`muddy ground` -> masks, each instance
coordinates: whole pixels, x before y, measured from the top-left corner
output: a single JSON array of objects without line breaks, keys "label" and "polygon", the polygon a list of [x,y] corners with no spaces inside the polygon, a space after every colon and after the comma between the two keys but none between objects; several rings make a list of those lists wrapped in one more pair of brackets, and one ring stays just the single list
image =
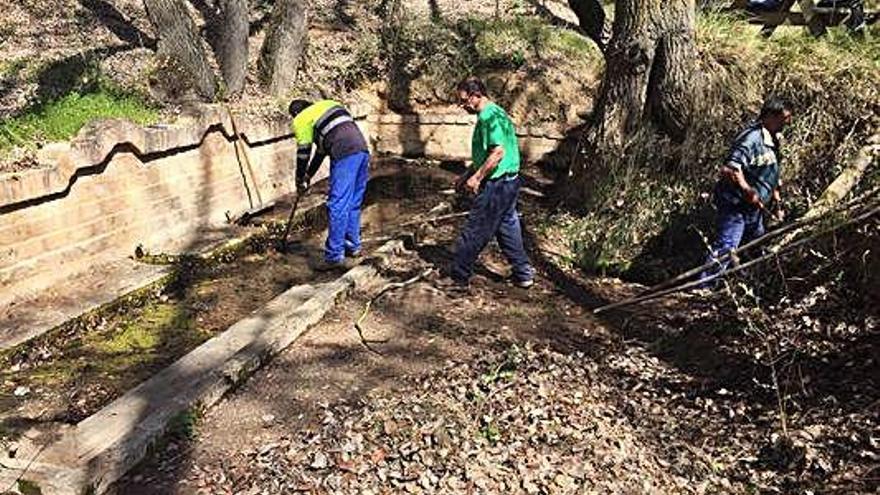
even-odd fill
[{"label": "muddy ground", "polygon": [[[590,308],[629,295],[636,289],[610,280],[588,279],[557,266],[554,258],[534,249],[546,241],[529,235],[532,255],[540,269],[537,286],[528,291],[513,288],[505,278],[505,263],[495,248],[484,255],[470,295],[448,294],[427,280],[389,294],[375,303],[364,322],[366,344],[352,326],[377,286],[357,294],[207,414],[172,432],[148,460],[116,486],[117,494],[312,493],[875,493],[878,489],[877,333],[868,328],[855,333],[829,333],[824,350],[776,364],[781,377],[796,369],[801,379],[784,381],[786,430],[782,424],[770,367],[761,355],[761,346],[723,296],[682,296],[596,318]],[[451,258],[457,224],[431,230],[385,274],[389,280],[401,280],[427,267],[444,268]],[[528,232],[538,231],[548,210],[536,198],[522,198]]]},{"label": "muddy ground", "polygon": [[[280,251],[276,243],[288,210],[281,207],[255,220],[263,228],[255,228],[252,237],[234,252],[227,252],[209,260],[183,258],[165,253],[148,253],[141,260],[154,263],[168,263],[172,270],[171,280],[142,291],[106,308],[76,319],[30,342],[0,354],[0,441],[7,442],[26,432],[31,436],[42,430],[51,430],[53,425],[75,424],[208,339],[262,307],[272,299],[293,286],[328,282],[339,274],[314,272],[310,266],[320,258],[325,237],[323,207],[319,206],[308,217],[317,223],[294,230],[286,247]],[[368,247],[376,247],[398,222],[425,212],[443,200],[439,192],[448,182],[429,172],[413,175],[387,176],[389,163],[383,171],[376,171],[363,217],[364,233]],[[311,194],[324,195],[326,184],[321,184]]]}]

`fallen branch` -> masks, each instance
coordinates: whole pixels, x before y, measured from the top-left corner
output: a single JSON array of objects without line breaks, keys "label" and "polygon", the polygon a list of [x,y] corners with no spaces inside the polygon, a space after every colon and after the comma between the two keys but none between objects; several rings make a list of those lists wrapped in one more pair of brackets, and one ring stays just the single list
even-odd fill
[{"label": "fallen branch", "polygon": [[367,339],[364,334],[362,324],[369,312],[373,304],[390,291],[397,290],[407,287],[429,276],[435,269],[430,268],[417,275],[405,281],[388,283],[367,301],[361,314],[354,322],[354,326],[357,331],[361,341],[366,349],[377,354],[381,355],[381,352],[373,348],[370,344],[381,343],[387,342],[387,339]]},{"label": "fallen branch", "polygon": [[826,212],[851,192],[861,179],[867,169],[876,162],[876,156],[880,151],[880,134],[876,134],[869,139],[872,144],[862,147],[854,158],[825,190],[819,198],[805,215],[807,217],[814,217]]},{"label": "fallen branch", "polygon": [[712,275],[708,277],[663,290],[655,291],[649,291],[639,296],[600,307],[593,310],[594,315],[609,310],[647,301],[690,289],[724,276],[736,273],[809,242],[848,225],[858,223],[880,213],[880,206],[874,205],[874,208],[869,211],[835,226],[781,247],[777,250],[766,254],[748,262]]},{"label": "fallen branch", "polygon": [[[825,216],[805,217],[768,233],[720,256],[713,260],[691,269],[655,286],[649,288],[647,292],[653,292],[667,288],[701,273],[744,252],[782,235],[800,229],[819,222]],[[874,189],[868,193],[852,200],[846,204],[826,211],[826,214],[841,212],[852,207],[857,207],[863,202],[876,196],[880,190]],[[792,239],[787,236],[788,242]]]},{"label": "fallen branch", "polygon": [[[857,185],[868,168],[876,162],[876,157],[880,151],[880,134],[875,134],[869,140],[870,144],[862,147],[857,154],[846,166],[843,170],[825,190],[804,216],[807,219],[820,217],[834,208],[839,201],[850,193],[853,188]],[[792,232],[779,242],[780,245],[791,241],[799,232]],[[874,189],[873,194],[878,190]]]}]

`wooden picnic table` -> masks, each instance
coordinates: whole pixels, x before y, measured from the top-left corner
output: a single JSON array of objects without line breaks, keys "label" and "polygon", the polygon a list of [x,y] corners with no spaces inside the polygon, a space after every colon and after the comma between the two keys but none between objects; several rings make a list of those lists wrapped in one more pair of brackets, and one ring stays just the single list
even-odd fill
[{"label": "wooden picnic table", "polygon": [[[767,10],[757,10],[750,7],[749,0],[734,0],[730,8],[732,10],[749,12],[749,22],[762,25],[761,34],[766,37],[771,36],[777,27],[787,22],[793,25],[806,25],[813,36],[821,36],[827,31],[827,27],[838,25],[844,21],[850,14],[849,6],[829,7],[821,7],[813,0],[782,0],[778,8]],[[869,24],[877,21],[877,13],[866,13],[865,18]],[[791,11],[796,3],[799,5],[800,11]]]}]

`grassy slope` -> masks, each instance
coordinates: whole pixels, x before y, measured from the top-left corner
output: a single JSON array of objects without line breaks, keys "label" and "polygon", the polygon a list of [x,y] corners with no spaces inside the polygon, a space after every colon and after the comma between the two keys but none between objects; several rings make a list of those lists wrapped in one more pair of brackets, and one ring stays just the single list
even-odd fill
[{"label": "grassy slope", "polygon": [[871,133],[877,130],[880,111],[880,49],[876,27],[867,41],[854,40],[839,30],[822,39],[815,39],[795,30],[783,30],[767,41],[755,37],[753,28],[725,17],[710,15],[699,18],[698,37],[701,73],[707,86],[700,94],[696,122],[678,160],[666,164],[661,161],[665,144],[642,138],[642,148],[611,173],[596,177],[596,185],[585,217],[566,215],[553,219],[565,226],[563,236],[570,240],[577,264],[589,270],[625,275],[638,280],[656,281],[701,261],[705,235],[712,235],[712,217],[709,196],[716,169],[735,133],[755,114],[765,94],[778,93],[795,103],[795,123],[786,131],[784,172],[790,213],[803,212]]},{"label": "grassy slope", "polygon": [[104,89],[99,89],[93,92],[83,94],[72,92],[61,98],[32,107],[20,115],[0,123],[0,156],[14,146],[30,147],[37,146],[45,142],[66,140],[72,137],[87,123],[97,118],[124,118],[140,124],[148,124],[155,121],[158,117],[156,110],[134,95],[122,94]]},{"label": "grassy slope", "polygon": [[520,123],[555,122],[570,125],[576,121],[576,114],[588,108],[602,68],[602,58],[593,44],[578,34],[531,15],[514,13],[497,19],[470,14],[466,10],[438,18],[407,14],[382,20],[376,6],[367,1],[354,15],[356,22],[350,31],[311,30],[312,46],[322,46],[322,57],[308,56],[298,82],[297,93],[315,96],[338,96],[357,88],[379,94],[390,109],[403,112],[416,111],[451,102],[455,83],[468,74],[476,74],[486,78],[494,94]]}]

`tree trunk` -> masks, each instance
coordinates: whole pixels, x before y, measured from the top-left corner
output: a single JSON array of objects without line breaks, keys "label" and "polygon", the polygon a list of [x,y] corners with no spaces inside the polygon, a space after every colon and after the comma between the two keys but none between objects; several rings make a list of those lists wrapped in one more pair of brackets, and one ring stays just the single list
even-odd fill
[{"label": "tree trunk", "polygon": [[602,141],[617,146],[622,145],[626,136],[630,135],[647,120],[657,125],[659,131],[677,140],[683,139],[690,116],[694,53],[694,0],[617,0],[614,24],[614,33],[606,53],[606,71],[595,115]]},{"label": "tree trunk", "polygon": [[213,73],[210,68],[194,22],[182,0],[144,0],[145,8],[158,36],[158,53],[174,63],[190,78],[193,86],[200,96],[207,99],[213,99],[215,90],[215,81]]},{"label": "tree trunk", "polygon": [[214,47],[217,58],[226,87],[226,95],[230,96],[239,94],[243,91],[247,74],[249,25],[247,0],[218,0],[217,5],[220,11],[218,21],[217,37]]},{"label": "tree trunk", "polygon": [[695,61],[697,56],[695,44],[695,11],[693,1],[680,0],[668,3],[664,10],[666,17],[662,33],[659,37],[648,87],[648,117],[657,126],[660,131],[678,143],[684,140],[691,118],[694,94],[700,85],[695,82]]},{"label": "tree trunk", "polygon": [[626,142],[648,123],[657,131],[677,142],[683,141],[690,122],[694,89],[700,85],[694,81],[695,74],[693,65],[695,57],[694,32],[695,15],[694,0],[617,0],[613,28],[613,35],[605,50],[606,70],[589,126],[582,141],[581,153],[572,165],[574,199],[581,202],[588,192],[589,176],[597,170],[611,158],[626,156]]},{"label": "tree trunk", "polygon": [[306,3],[302,0],[277,0],[274,7],[261,53],[259,64],[260,76],[262,81],[273,96],[280,97],[290,96],[300,66],[306,43],[307,26]]}]

